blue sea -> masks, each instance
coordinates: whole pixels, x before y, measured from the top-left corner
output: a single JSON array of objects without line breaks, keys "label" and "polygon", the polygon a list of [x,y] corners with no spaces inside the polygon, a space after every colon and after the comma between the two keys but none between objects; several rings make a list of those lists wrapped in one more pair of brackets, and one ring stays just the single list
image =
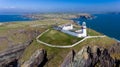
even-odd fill
[{"label": "blue sea", "polygon": [[0,15],[0,23],[3,22],[1,23],[8,22],[21,21],[29,21],[33,19],[29,18],[28,18],[22,15]]},{"label": "blue sea", "polygon": [[120,14],[94,14],[95,18],[93,19],[82,19],[84,18],[80,19],[82,18],[74,19],[75,20],[80,24],[84,21],[85,21],[88,27],[89,28],[93,29],[103,34],[116,39],[119,40],[120,40]]},{"label": "blue sea", "polygon": [[[84,21],[87,23],[87,27],[95,30],[110,37],[120,40],[120,14],[94,14],[95,18],[93,19],[82,19],[84,18],[80,19],[82,18],[74,19],[75,21],[79,21],[79,25],[80,24]],[[25,17],[21,15],[0,15],[0,23],[17,21],[29,21],[33,20],[33,19]]]}]

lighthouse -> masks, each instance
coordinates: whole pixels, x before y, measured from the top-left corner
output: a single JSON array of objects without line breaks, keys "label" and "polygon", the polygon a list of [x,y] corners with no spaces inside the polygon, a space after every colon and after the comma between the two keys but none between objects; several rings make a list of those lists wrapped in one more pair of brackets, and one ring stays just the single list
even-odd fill
[{"label": "lighthouse", "polygon": [[61,31],[70,35],[78,37],[86,37],[87,35],[87,29],[86,22],[83,22],[81,28],[79,30],[75,30],[73,25],[72,24],[68,24],[61,26]]},{"label": "lighthouse", "polygon": [[82,25],[82,36],[85,37],[87,36],[87,29],[86,22],[83,22]]}]

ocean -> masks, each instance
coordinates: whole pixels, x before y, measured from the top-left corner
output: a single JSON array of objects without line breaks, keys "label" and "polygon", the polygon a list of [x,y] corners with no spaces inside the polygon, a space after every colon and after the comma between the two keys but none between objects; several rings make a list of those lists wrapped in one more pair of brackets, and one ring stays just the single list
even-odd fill
[{"label": "ocean", "polygon": [[[116,39],[119,40],[120,40],[120,14],[93,14],[95,15],[92,15],[96,17],[93,19],[82,19],[84,18],[80,19],[82,18],[73,19],[78,22],[79,20],[79,24],[82,24],[83,21],[85,21],[87,25],[87,27],[95,30],[103,34]],[[0,15],[0,23],[8,22],[19,21],[29,21],[33,20],[33,19],[25,17],[21,15]]]},{"label": "ocean", "polygon": [[92,15],[96,17],[93,19],[82,19],[84,18],[80,19],[82,18],[74,19],[74,20],[78,22],[79,24],[83,24],[81,23],[85,21],[87,25],[87,27],[95,30],[103,34],[115,39],[120,40],[120,14],[93,14],[95,15]]},{"label": "ocean", "polygon": [[33,19],[29,18],[28,18],[22,15],[0,15],[0,23],[8,22],[21,21],[29,21]]}]

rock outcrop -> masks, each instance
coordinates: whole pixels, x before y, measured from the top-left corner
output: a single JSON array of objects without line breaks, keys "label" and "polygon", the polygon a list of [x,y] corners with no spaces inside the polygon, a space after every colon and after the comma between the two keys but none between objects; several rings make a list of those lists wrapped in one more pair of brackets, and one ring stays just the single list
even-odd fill
[{"label": "rock outcrop", "polygon": [[31,40],[29,41],[25,42],[27,43],[21,44],[23,45],[14,46],[11,48],[9,48],[1,52],[0,53],[0,67],[10,66],[9,65],[11,66],[11,63],[15,60],[19,59],[22,53],[26,47],[28,45],[33,41]]},{"label": "rock outcrop", "polygon": [[43,63],[46,57],[46,53],[45,50],[41,49],[42,50],[37,50],[31,57],[30,59],[21,65],[21,67],[37,67],[41,65],[42,65],[42,61]]},{"label": "rock outcrop", "polygon": [[118,43],[116,44],[111,46],[109,50],[110,53],[120,53],[120,43]]},{"label": "rock outcrop", "polygon": [[[102,48],[97,46],[92,47],[86,46],[88,47],[84,47],[75,55],[74,56],[71,61],[67,63],[64,63],[64,62],[71,59],[70,57],[69,59],[68,57],[73,56],[73,54],[67,54],[70,55],[66,57],[62,64],[61,63],[61,67],[97,67],[95,66],[100,67],[114,67],[114,62],[115,64],[114,60],[110,55],[107,49]],[[67,58],[68,58],[67,60],[66,59]]]},{"label": "rock outcrop", "polygon": [[109,50],[109,52],[110,52],[112,57],[114,58],[115,62],[115,67],[120,67],[120,42],[116,44],[111,46]]},{"label": "rock outcrop", "polygon": [[24,35],[28,36],[28,38],[25,42],[16,44],[17,45],[12,45],[12,42],[11,44],[7,37],[0,37],[0,41],[8,41],[9,46],[5,49],[1,51],[0,52],[0,67],[16,67],[20,64],[17,62],[23,53],[25,48],[30,45],[33,41],[34,38],[39,34],[41,33],[39,32],[38,32],[31,30],[26,31],[24,30],[20,30],[16,31],[9,31],[12,32],[14,35],[18,33],[21,34],[26,34]]},{"label": "rock outcrop", "polygon": [[74,59],[73,60],[75,53],[73,49],[70,53],[69,51],[69,53],[66,57],[65,60],[61,65],[61,67],[70,67],[72,63],[72,62]]},{"label": "rock outcrop", "polygon": [[95,17],[89,14],[79,14],[81,15],[77,15],[77,18],[87,19],[91,19]]}]

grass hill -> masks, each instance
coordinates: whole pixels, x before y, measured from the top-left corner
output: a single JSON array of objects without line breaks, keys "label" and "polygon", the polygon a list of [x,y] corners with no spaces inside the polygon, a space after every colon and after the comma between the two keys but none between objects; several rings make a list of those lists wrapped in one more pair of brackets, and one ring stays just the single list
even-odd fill
[{"label": "grass hill", "polygon": [[70,48],[55,48],[46,46],[43,44],[41,44],[35,41],[37,40],[34,40],[34,41],[31,45],[27,47],[23,55],[23,56],[20,61],[23,62],[29,59],[32,54],[38,49],[41,49],[42,48],[46,50],[47,51],[47,55],[48,61],[46,65],[43,67],[58,67],[58,65],[60,65],[67,54],[67,53],[73,49],[77,52],[78,51],[84,46],[89,46],[87,45],[92,46],[96,45],[107,48],[114,44],[115,43],[117,42],[108,37],[104,37],[106,38],[98,38],[88,39],[74,47]]},{"label": "grass hill", "polygon": [[52,29],[49,30],[49,31],[42,35],[39,39],[40,40],[49,44],[56,45],[64,46],[67,45],[71,45],[77,42],[82,39],[84,38],[80,38],[69,35],[59,31]]},{"label": "grass hill", "polygon": [[[33,42],[30,46],[27,47],[20,61],[21,63],[29,59],[32,54],[38,49],[42,49],[41,48],[46,50],[47,51],[47,55],[48,61],[45,65],[44,67],[58,67],[58,65],[60,65],[63,61],[68,52],[69,52],[74,49],[77,53],[83,46],[96,46],[94,45],[100,46],[106,48],[108,48],[112,45],[116,43],[116,41],[108,37],[103,37],[105,38],[97,38],[87,39],[81,43],[75,46],[76,47],[68,48],[61,48],[49,47],[43,44],[39,43],[35,40]],[[57,31],[52,29],[40,37],[40,40],[45,42],[48,43],[58,45],[58,44],[61,45],[71,44],[74,42],[71,40],[77,40],[75,41],[82,39],[80,38],[74,37],[66,34],[59,31]],[[88,34],[89,35],[94,36],[101,35],[103,35],[91,29],[89,29]]]}]

